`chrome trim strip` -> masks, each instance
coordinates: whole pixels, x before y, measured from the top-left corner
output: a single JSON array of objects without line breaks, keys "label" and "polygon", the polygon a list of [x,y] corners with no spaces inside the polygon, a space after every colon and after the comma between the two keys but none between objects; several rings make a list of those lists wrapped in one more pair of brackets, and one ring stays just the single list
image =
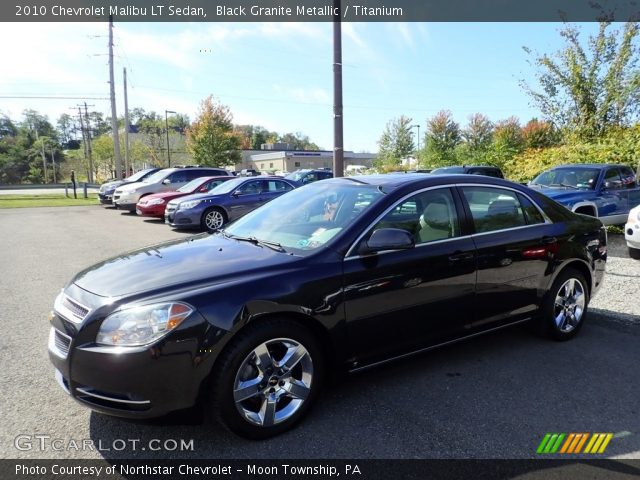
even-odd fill
[{"label": "chrome trim strip", "polygon": [[55,369],[55,378],[60,387],[69,395],[70,395],[70,391],[69,390],[64,383],[64,381],[62,373],[57,369]]},{"label": "chrome trim strip", "polygon": [[407,353],[393,357],[360,367],[349,370],[349,373],[353,373],[358,372],[384,364],[429,351],[438,348],[465,340],[488,333],[532,320],[530,316],[528,318],[497,327],[496,327],[445,342],[427,347]]},{"label": "chrome trim strip", "polygon": [[104,396],[93,393],[89,391],[85,388],[79,388],[79,387],[75,390],[85,395],[104,400],[112,402],[130,404],[141,405],[145,405],[152,403],[149,401],[135,401],[119,399]]},{"label": "chrome trim strip", "polygon": [[[537,203],[527,194],[509,186],[477,184],[471,183],[467,184],[463,183],[457,184],[450,184],[434,186],[418,190],[404,196],[387,209],[372,222],[363,231],[352,244],[347,252],[344,261],[349,260],[363,258],[361,255],[352,255],[354,249],[370,229],[399,204],[412,196],[431,190],[443,188],[468,187],[487,187],[513,191],[526,197],[539,211],[545,220],[544,224],[551,224],[553,223]],[[505,232],[543,225],[539,223],[504,229],[459,236],[415,245],[415,248],[418,248],[444,242],[467,238],[473,238],[477,236]],[[377,255],[393,252],[394,250],[377,252]]]},{"label": "chrome trim strip", "polygon": [[58,357],[62,359],[66,359],[68,355],[68,351],[65,353],[59,349],[55,342],[55,338],[56,334],[66,338],[69,340],[69,346],[71,343],[72,338],[58,330],[54,327],[51,327],[49,337],[48,343],[48,347],[49,351]]}]

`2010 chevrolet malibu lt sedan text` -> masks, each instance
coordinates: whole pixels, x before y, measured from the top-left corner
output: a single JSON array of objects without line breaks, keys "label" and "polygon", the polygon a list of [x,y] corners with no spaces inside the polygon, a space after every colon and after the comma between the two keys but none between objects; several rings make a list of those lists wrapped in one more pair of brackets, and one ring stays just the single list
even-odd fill
[{"label": "2010 chevrolet malibu lt sedan text", "polygon": [[321,390],[327,372],[334,370],[354,371],[526,320],[557,341],[572,338],[584,324],[588,303],[602,282],[607,254],[607,235],[599,219],[573,213],[536,191],[500,179],[467,175],[430,176],[409,174],[327,179],[286,193],[215,233],[199,235],[134,251],[92,266],[77,275],[56,298],[48,349],[60,384],[75,400],[99,412],[130,418],[148,418],[200,404],[233,431],[249,438],[264,438],[286,431],[301,419]]}]

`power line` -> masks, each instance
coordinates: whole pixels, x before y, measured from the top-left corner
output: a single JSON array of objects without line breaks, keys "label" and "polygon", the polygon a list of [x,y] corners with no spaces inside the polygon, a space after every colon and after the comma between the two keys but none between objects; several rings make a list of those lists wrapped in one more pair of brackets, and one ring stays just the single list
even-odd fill
[{"label": "power line", "polygon": [[66,100],[70,99],[75,100],[109,100],[109,97],[90,97],[82,96],[84,97],[66,96],[4,96],[0,95],[0,98],[15,99],[39,99],[62,100]]}]

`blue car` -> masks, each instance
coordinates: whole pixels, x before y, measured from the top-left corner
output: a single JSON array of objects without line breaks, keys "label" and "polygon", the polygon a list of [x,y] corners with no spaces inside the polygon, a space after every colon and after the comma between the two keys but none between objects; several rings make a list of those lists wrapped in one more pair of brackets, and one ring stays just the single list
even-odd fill
[{"label": "blue car", "polygon": [[241,217],[260,206],[281,195],[296,188],[294,184],[280,177],[239,177],[227,181],[206,193],[191,195],[170,201],[167,205],[165,212],[165,222],[174,228],[183,229],[191,229],[195,228],[210,231],[218,230],[227,223]]}]

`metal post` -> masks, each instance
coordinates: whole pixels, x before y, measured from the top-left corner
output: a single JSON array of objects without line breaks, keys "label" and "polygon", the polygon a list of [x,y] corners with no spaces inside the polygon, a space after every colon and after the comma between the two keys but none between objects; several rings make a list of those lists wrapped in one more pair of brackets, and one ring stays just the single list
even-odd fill
[{"label": "metal post", "polygon": [[168,117],[168,113],[176,114],[176,112],[172,111],[165,110],[165,121],[166,137],[167,153],[168,163],[168,167],[172,166],[171,165],[170,152],[169,138]]},{"label": "metal post", "polygon": [[120,155],[120,150],[118,126],[115,95],[115,86],[113,64],[113,17],[109,16],[109,64],[110,86],[110,96],[112,117],[111,119],[112,131],[114,142],[114,153],[116,173],[116,178],[121,179],[122,177],[122,167]]},{"label": "metal post", "polygon": [[128,101],[127,82],[127,73],[126,68],[123,69],[124,83],[124,97],[125,119],[125,140],[124,144],[125,152],[125,177],[127,177],[131,174],[130,170],[129,145],[129,131],[130,127],[129,120]]},{"label": "metal post", "polygon": [[334,0],[334,8],[337,13],[333,19],[333,52],[334,108],[334,143],[333,172],[335,177],[340,177],[344,176],[344,157],[343,134],[343,114],[342,91],[342,60],[341,37],[341,0]]}]

